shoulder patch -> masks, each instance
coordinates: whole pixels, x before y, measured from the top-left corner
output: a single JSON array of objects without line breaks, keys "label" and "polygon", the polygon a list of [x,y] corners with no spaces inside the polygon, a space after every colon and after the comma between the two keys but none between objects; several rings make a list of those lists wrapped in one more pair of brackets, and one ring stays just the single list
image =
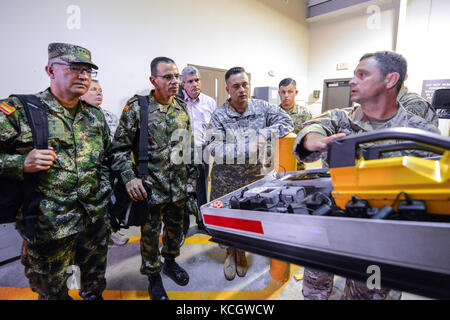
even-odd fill
[{"label": "shoulder patch", "polygon": [[16,110],[15,108],[5,102],[4,102],[0,104],[0,110],[7,115],[9,115],[15,112]]},{"label": "shoulder patch", "polygon": [[329,115],[329,112],[328,111],[319,115],[315,116],[314,116],[310,119],[313,120],[324,117],[325,116]]},{"label": "shoulder patch", "polygon": [[139,101],[137,100],[139,100],[137,96],[136,95],[132,97],[127,101],[127,103],[125,104],[130,105],[134,103]]},{"label": "shoulder patch", "polygon": [[174,98],[180,105],[184,106],[188,105],[187,104],[184,100],[179,97],[175,95]]},{"label": "shoulder patch", "polygon": [[126,104],[123,110],[123,111],[127,112],[129,109],[130,108],[128,104],[127,105]]}]

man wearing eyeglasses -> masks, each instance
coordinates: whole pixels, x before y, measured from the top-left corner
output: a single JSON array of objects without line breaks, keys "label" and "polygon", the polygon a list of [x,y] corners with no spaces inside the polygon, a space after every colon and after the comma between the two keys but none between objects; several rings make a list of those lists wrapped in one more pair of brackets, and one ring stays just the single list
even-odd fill
[{"label": "man wearing eyeglasses", "polygon": [[[35,225],[35,241],[28,239],[23,242],[22,253],[22,262],[32,290],[38,293],[40,300],[72,300],[68,294],[69,266],[78,265],[81,272],[81,288],[79,292],[81,297],[88,300],[102,299],[102,293],[106,286],[105,274],[107,249],[109,238],[109,220],[105,218],[111,189],[106,161],[110,149],[109,130],[104,117],[99,109],[80,100],[81,96],[87,91],[98,67],[91,61],[91,54],[89,50],[75,45],[62,43],[51,43],[48,48],[48,65],[44,68],[50,79],[50,88],[35,95],[46,109],[49,131],[48,150],[34,150],[31,130],[22,103],[14,96],[0,102],[3,107],[0,113],[0,174],[14,179],[23,180],[28,173],[39,173],[38,186],[39,198],[34,198],[38,220]],[[17,228],[25,240],[24,222],[21,212],[18,217]]]},{"label": "man wearing eyeglasses", "polygon": [[[152,300],[164,300],[168,299],[160,274],[161,271],[181,286],[187,285],[189,281],[189,274],[174,261],[180,252],[180,241],[182,233],[184,211],[189,189],[193,191],[198,175],[198,170],[193,161],[194,149],[192,130],[185,102],[176,96],[179,89],[180,74],[174,61],[166,57],[156,57],[151,63],[151,72],[150,81],[154,87],[148,96],[149,103],[148,136],[148,152],[149,158],[148,165],[149,175],[146,179],[151,185],[152,194],[148,195],[143,185],[142,179],[136,177],[136,165],[132,163],[132,158],[138,159],[139,114],[140,110],[139,102],[136,97],[130,99],[123,110],[119,124],[115,134],[113,145],[113,163],[112,168],[122,180],[132,201],[144,200],[149,196],[151,201],[149,214],[145,225],[141,227],[141,251],[142,263],[140,272],[148,276],[149,282],[148,290]],[[188,149],[192,158],[185,162],[179,163],[174,160],[179,150],[180,143],[178,138],[172,138],[180,133],[184,133],[183,139],[188,142]],[[161,222],[164,222],[163,247],[160,254],[158,247],[161,228]],[[161,262],[160,255],[164,256],[164,267]]]}]

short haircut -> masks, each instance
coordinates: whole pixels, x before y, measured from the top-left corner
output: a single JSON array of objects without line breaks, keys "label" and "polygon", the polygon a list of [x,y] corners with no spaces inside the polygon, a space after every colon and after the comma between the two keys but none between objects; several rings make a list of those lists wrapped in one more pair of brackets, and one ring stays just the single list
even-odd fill
[{"label": "short haircut", "polygon": [[399,80],[397,84],[397,92],[400,91],[406,76],[407,72],[407,62],[405,58],[401,55],[397,53],[390,51],[379,51],[372,53],[367,53],[361,57],[360,62],[365,59],[372,58],[376,60],[380,70],[384,78],[390,73],[397,72],[400,76]]},{"label": "short haircut", "polygon": [[171,59],[167,57],[157,57],[153,59],[151,63],[151,74],[152,76],[156,76],[157,74],[157,67],[159,63],[163,62],[169,64],[173,63],[174,64],[175,64],[174,60]]},{"label": "short haircut", "polygon": [[185,80],[187,75],[196,74],[198,74],[200,77],[200,73],[199,71],[196,67],[192,66],[187,66],[182,70],[181,77],[181,81],[184,82]]},{"label": "short haircut", "polygon": [[245,73],[245,69],[242,67],[233,67],[228,70],[225,75],[225,80],[228,85],[228,79],[229,79],[231,75],[242,73]]},{"label": "short haircut", "polygon": [[281,80],[279,84],[279,88],[281,88],[283,86],[287,86],[291,85],[295,87],[296,87],[296,81],[294,79],[290,78],[286,78],[282,80]]}]

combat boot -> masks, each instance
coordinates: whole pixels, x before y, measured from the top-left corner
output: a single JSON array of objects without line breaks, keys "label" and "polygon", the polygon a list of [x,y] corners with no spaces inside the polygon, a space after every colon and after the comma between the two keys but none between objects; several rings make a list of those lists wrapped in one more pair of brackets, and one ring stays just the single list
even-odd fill
[{"label": "combat boot", "polygon": [[165,261],[163,268],[163,273],[173,280],[176,283],[181,286],[185,286],[188,284],[189,280],[189,276],[187,272],[181,267],[176,263],[174,259],[170,259],[166,258]]},{"label": "combat boot", "polygon": [[79,293],[80,297],[84,300],[100,301],[103,300],[102,295],[101,293],[98,293],[86,291],[81,291],[80,289]]},{"label": "combat boot", "polygon": [[155,274],[157,275],[152,275],[148,277],[149,281],[148,291],[150,296],[152,300],[169,300],[167,294],[163,285],[161,277],[159,273]]},{"label": "combat boot", "polygon": [[243,277],[246,275],[248,267],[248,263],[246,258],[246,254],[245,251],[237,249],[235,250],[236,254],[236,271],[239,277]]},{"label": "combat boot", "polygon": [[235,249],[231,248],[227,248],[227,255],[224,264],[224,274],[226,279],[230,281],[234,279],[236,274],[236,258]]},{"label": "combat boot", "polygon": [[39,294],[38,299],[39,300],[73,300],[73,298],[69,295],[67,290],[63,291],[58,294],[51,294],[47,295],[43,294]]}]

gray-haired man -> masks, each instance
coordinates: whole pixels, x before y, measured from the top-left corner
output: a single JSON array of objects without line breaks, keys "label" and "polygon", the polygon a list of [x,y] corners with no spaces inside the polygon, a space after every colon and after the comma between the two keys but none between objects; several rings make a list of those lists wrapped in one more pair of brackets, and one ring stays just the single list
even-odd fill
[{"label": "gray-haired man", "polygon": [[[214,99],[206,95],[201,92],[202,86],[200,72],[193,66],[187,66],[182,70],[181,77],[183,89],[183,99],[186,101],[192,128],[196,150],[201,155],[202,148],[205,144],[206,129],[208,128],[211,116],[217,105]],[[197,201],[198,207],[199,207],[207,202],[207,178],[209,169],[209,165],[205,162],[199,165],[200,173],[196,188]],[[189,211],[196,211],[196,221],[199,229],[204,229],[199,211],[194,209],[185,211],[187,215]],[[189,227],[189,218],[188,214],[185,218],[183,232],[185,236]],[[203,159],[207,162],[210,159]],[[195,207],[195,203],[190,205]],[[188,203],[188,208],[189,210],[189,201]]]}]

